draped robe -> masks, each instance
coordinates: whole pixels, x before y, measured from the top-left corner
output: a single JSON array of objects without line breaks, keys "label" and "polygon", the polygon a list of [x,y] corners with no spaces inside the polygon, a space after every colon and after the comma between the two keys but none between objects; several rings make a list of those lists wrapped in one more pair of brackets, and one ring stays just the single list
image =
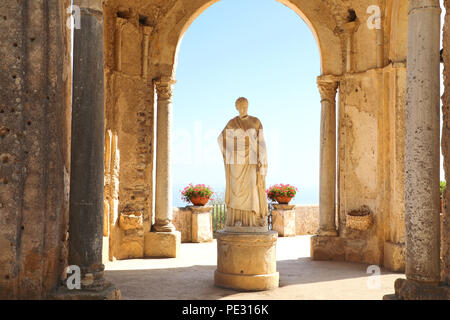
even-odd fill
[{"label": "draped robe", "polygon": [[263,228],[267,227],[267,222],[268,208],[265,190],[265,178],[267,171],[267,163],[266,146],[264,138],[262,125],[259,119],[255,117],[249,116],[242,118],[238,116],[230,120],[218,138],[218,142],[223,156],[226,176],[226,185],[225,200],[228,210],[226,227],[258,227]]}]

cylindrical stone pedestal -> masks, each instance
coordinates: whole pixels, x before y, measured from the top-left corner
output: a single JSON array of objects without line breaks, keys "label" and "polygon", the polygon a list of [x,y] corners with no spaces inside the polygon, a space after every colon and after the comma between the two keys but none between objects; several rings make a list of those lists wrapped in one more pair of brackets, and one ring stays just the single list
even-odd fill
[{"label": "cylindrical stone pedestal", "polygon": [[215,272],[214,279],[216,286],[242,291],[260,291],[273,289],[279,287],[279,274],[276,269],[276,243],[278,236],[276,231],[270,231],[262,233],[235,233],[223,231],[216,232],[217,244],[217,269]]}]

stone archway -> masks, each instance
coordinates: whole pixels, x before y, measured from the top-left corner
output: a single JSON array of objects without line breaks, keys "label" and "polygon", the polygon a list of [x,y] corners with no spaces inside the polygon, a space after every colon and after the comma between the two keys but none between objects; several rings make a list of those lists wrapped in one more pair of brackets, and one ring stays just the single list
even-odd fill
[{"label": "stone archway", "polygon": [[[151,62],[150,69],[155,70],[153,76],[157,93],[157,106],[158,114],[156,135],[158,148],[156,155],[155,224],[155,230],[173,231],[171,223],[172,217],[172,210],[170,164],[171,153],[170,148],[170,138],[172,110],[172,86],[174,81],[179,46],[184,34],[192,22],[205,10],[218,1],[193,1],[189,5],[179,2],[180,6],[175,5],[162,23],[163,27],[158,34],[149,45],[155,49],[151,54]],[[321,201],[320,206],[321,214],[320,233],[324,235],[337,235],[335,219],[336,161],[336,103],[335,99],[338,86],[338,77],[342,71],[342,62],[341,37],[337,34],[332,32],[330,28],[322,25],[327,21],[334,21],[332,13],[324,11],[323,4],[304,1],[279,1],[296,12],[307,24],[316,38],[321,56],[321,67],[323,75],[319,79],[318,83],[322,97],[321,154]],[[330,19],[325,19],[328,13]],[[319,20],[319,10],[321,15]]]}]

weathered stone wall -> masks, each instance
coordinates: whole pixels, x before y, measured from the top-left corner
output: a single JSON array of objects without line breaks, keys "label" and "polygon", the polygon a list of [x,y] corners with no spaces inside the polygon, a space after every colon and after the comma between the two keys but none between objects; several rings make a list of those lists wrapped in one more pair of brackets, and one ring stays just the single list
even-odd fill
[{"label": "weathered stone wall", "polygon": [[[151,31],[141,13],[127,7],[119,7],[119,1],[111,1],[104,7],[105,35],[105,66],[106,84],[105,107],[107,147],[105,180],[105,207],[107,211],[105,220],[109,221],[109,230],[110,242],[109,259],[115,258],[120,259],[144,257],[144,232],[150,231],[153,209],[152,188],[154,125],[154,89],[152,79],[148,74],[149,38]],[[143,216],[141,228],[124,230],[119,227],[119,218],[121,214],[126,214],[140,212]]]},{"label": "weathered stone wall", "polygon": [[70,88],[71,84],[69,31],[66,27],[66,8],[71,1],[45,0],[22,1],[4,0],[0,2],[0,181],[0,299],[28,298],[37,299],[46,297],[58,284],[67,263],[67,246],[70,152]]},{"label": "weathered stone wall", "polygon": [[296,235],[312,235],[317,234],[317,230],[319,229],[319,205],[297,205],[295,208],[295,229]]},{"label": "weathered stone wall", "polygon": [[[339,259],[383,265],[393,270],[400,271],[404,269],[404,150],[405,126],[404,121],[406,69],[407,19],[408,3],[400,1],[393,1],[386,4],[360,1],[352,3],[357,17],[350,60],[351,69],[341,79],[339,93],[339,100],[338,195],[338,216],[339,234],[343,241],[339,241],[344,247]],[[364,205],[368,206],[373,214],[373,222],[368,230],[355,230],[347,227],[347,213],[360,208]],[[370,16],[366,12],[369,5],[379,5],[382,11],[381,31],[369,29],[366,23]],[[381,66],[377,65],[377,44],[381,33],[383,38],[382,45]]]},{"label": "weathered stone wall", "polygon": [[[349,240],[344,243],[351,248],[353,253],[346,256],[346,260],[380,264],[382,257],[379,241],[379,236],[382,231],[383,218],[382,211],[378,209],[378,201],[379,191],[378,187],[379,149],[379,111],[382,106],[379,97],[383,97],[382,74],[374,69],[365,73],[347,74],[341,82],[340,89],[340,104],[339,117],[340,121],[339,148],[339,185],[340,189],[339,204],[339,236]],[[347,228],[346,222],[349,211],[360,209],[365,204],[374,214],[375,222],[369,230],[361,231]]]},{"label": "weathered stone wall", "polygon": [[[444,118],[442,136],[442,148],[444,156],[444,167],[447,184],[450,180],[450,0],[445,0],[444,4],[447,11],[446,12],[444,28],[444,52],[443,56],[444,60],[444,80],[445,92],[442,100],[443,102],[443,112]],[[442,279],[448,284],[450,284],[450,188],[447,186],[444,198],[444,213],[442,227],[441,231],[442,235],[442,247],[441,245],[443,259],[442,272]]]}]

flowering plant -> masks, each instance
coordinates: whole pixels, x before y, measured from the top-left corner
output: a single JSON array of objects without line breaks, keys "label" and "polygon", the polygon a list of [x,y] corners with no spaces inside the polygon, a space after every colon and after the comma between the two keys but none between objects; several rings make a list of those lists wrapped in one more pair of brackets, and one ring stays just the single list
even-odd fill
[{"label": "flowering plant", "polygon": [[185,188],[181,191],[182,199],[184,201],[190,203],[192,198],[200,197],[198,198],[207,198],[210,200],[214,200],[211,198],[214,193],[211,187],[203,184],[198,184],[194,186],[192,183]]},{"label": "flowering plant", "polygon": [[272,186],[267,190],[266,191],[267,197],[273,201],[276,201],[277,196],[278,197],[285,197],[294,198],[298,190],[297,188],[291,185],[287,184],[277,184]]}]

